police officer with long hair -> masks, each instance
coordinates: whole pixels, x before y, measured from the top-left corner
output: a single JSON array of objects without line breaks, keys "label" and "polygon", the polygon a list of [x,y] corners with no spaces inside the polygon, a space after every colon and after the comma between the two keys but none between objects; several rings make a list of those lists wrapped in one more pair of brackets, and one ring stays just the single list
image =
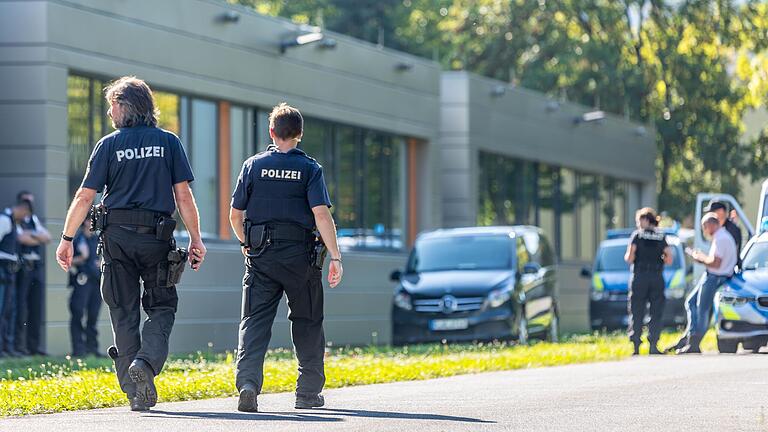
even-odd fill
[{"label": "police officer with long hair", "polygon": [[633,232],[625,255],[625,261],[632,266],[632,272],[629,289],[629,338],[634,347],[633,355],[638,355],[641,343],[642,329],[647,307],[650,303],[650,318],[648,336],[648,341],[650,345],[650,354],[662,354],[657,346],[662,326],[661,322],[665,300],[663,270],[665,264],[671,264],[673,259],[672,251],[667,243],[665,234],[658,229],[658,218],[654,210],[648,206],[637,211],[635,217],[637,230]]},{"label": "police officer with long hair", "polygon": [[[177,250],[173,234],[176,222],[171,216],[177,207],[189,235],[189,261],[195,271],[200,267],[206,252],[200,235],[198,211],[189,184],[194,178],[182,144],[176,135],[157,127],[158,114],[151,89],[145,82],[134,77],[123,77],[110,84],[105,92],[113,125],[117,130],[101,139],[94,148],[81,186],[76,193],[66,217],[64,228],[56,254],[59,265],[68,272],[73,260],[73,239],[78,228],[85,218],[97,192],[104,192],[101,205],[93,214],[93,223],[101,230],[102,267],[101,294],[109,309],[115,343],[108,353],[113,358],[120,387],[127,394],[133,411],[145,411],[156,404],[158,398],[153,378],[161,372],[168,355],[168,344],[177,309],[178,298],[175,285],[179,268],[183,269],[182,251]],[[140,309],[143,305],[147,318],[140,332]],[[140,280],[144,289],[143,296],[140,290]]]},{"label": "police officer with long hair", "polygon": [[315,408],[325,405],[321,393],[325,380],[324,368],[323,291],[321,279],[323,251],[318,246],[313,229],[317,228],[330,256],[328,283],[333,289],[342,279],[341,257],[337,244],[335,226],[329,210],[331,205],[321,166],[297,147],[303,135],[303,118],[297,109],[282,104],[274,108],[270,116],[270,135],[273,141],[267,150],[248,159],[244,163],[233,194],[230,215],[232,227],[243,248],[246,259],[236,372],[236,386],[239,393],[238,411],[257,412],[257,397],[263,384],[263,361],[270,339],[272,326],[283,291],[287,295],[292,338],[299,364],[295,408]]}]

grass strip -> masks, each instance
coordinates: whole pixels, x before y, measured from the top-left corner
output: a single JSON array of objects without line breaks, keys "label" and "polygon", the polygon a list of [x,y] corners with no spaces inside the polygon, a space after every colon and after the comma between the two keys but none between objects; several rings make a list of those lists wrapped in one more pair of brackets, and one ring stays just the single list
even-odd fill
[{"label": "grass strip", "polygon": [[[434,378],[465,374],[624,359],[631,355],[631,347],[623,334],[570,336],[560,343],[541,342],[526,346],[502,344],[440,345],[422,345],[400,348],[382,347],[340,348],[329,351],[326,361],[327,388]],[[109,359],[38,358],[0,362],[0,371],[6,371],[0,382],[0,416],[24,415],[127,405],[127,400],[119,388]],[[172,358],[156,381],[161,401],[178,401],[230,396],[235,395],[233,354],[197,354]],[[295,389],[296,363],[289,350],[271,350],[265,363],[264,393],[289,392]],[[711,331],[702,348],[709,351],[714,350],[714,337]],[[676,334],[664,334],[660,346],[667,346],[676,340]]]}]

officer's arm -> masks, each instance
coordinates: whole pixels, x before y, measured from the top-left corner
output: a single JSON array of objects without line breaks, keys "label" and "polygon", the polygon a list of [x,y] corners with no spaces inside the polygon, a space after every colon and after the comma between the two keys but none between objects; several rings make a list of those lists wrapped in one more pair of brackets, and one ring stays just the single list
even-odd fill
[{"label": "officer's arm", "polygon": [[34,231],[26,230],[19,233],[17,237],[19,243],[26,246],[36,246],[42,243],[33,235]]},{"label": "officer's arm", "polygon": [[229,217],[231,226],[237,238],[242,244],[245,240],[244,225],[245,211],[233,208],[230,208],[230,212]]},{"label": "officer's arm", "polygon": [[671,265],[673,262],[673,253],[671,247],[667,246],[664,250],[664,260],[663,260],[665,265]]},{"label": "officer's arm", "polygon": [[36,229],[32,233],[33,237],[39,242],[43,244],[49,243],[52,239],[52,238],[49,232],[36,216],[32,216],[35,220]]},{"label": "officer's arm", "polygon": [[74,237],[79,226],[81,226],[89,211],[97,192],[93,189],[82,187],[81,186],[76,193],[67,214],[63,233],[69,237]]},{"label": "officer's arm", "polygon": [[633,264],[635,259],[637,246],[633,243],[629,243],[624,258],[625,262],[629,264]]},{"label": "officer's arm", "polygon": [[324,205],[312,207],[316,225],[326,247],[332,259],[341,259],[341,255],[338,247],[335,226],[333,219],[328,207]]},{"label": "officer's arm", "polygon": [[174,194],[179,213],[192,241],[199,242],[201,239],[199,224],[199,213],[190,187],[188,182],[184,181],[174,185]]}]

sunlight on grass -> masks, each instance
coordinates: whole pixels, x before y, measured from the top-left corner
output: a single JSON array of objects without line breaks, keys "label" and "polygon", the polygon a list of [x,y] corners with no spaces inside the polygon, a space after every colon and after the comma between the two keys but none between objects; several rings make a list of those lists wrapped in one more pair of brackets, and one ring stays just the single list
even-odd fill
[{"label": "sunlight on grass", "polygon": [[[631,346],[623,334],[572,336],[557,344],[541,342],[528,346],[500,344],[446,345],[421,345],[399,348],[384,347],[340,348],[329,352],[326,361],[327,388],[411,380],[419,380],[465,374],[624,359],[631,355]],[[37,357],[29,359],[0,361],[0,415],[4,416],[54,412],[126,405],[128,401],[120,390],[113,372],[111,360],[94,358],[82,360]],[[161,401],[177,401],[229,396],[235,396],[233,354],[197,354],[172,358],[156,381]],[[289,392],[295,389],[296,363],[289,350],[274,350],[269,353],[265,366],[264,393]],[[714,336],[711,331],[701,347],[707,351],[716,351]],[[665,347],[676,341],[676,334],[663,334],[660,346]]]}]

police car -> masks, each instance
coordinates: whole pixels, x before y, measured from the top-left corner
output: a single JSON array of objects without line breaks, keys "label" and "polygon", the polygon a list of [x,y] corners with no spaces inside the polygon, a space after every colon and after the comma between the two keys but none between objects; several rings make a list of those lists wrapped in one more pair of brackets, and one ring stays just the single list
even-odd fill
[{"label": "police car", "polygon": [[716,309],[715,316],[718,350],[722,353],[735,353],[741,343],[744,349],[758,352],[760,348],[768,343],[768,232],[762,232],[751,239],[746,245],[742,254],[742,270],[727,282],[718,294],[715,301]]},{"label": "police car", "polygon": [[392,300],[393,343],[397,345],[435,341],[471,341],[515,339],[522,343],[534,336],[556,341],[558,337],[559,323],[556,293],[556,271],[555,258],[551,246],[541,230],[530,226],[513,226],[509,227],[483,227],[444,229],[420,234],[411,253],[405,271],[394,271],[390,278],[397,283]]},{"label": "police car", "polygon": [[[583,277],[591,279],[589,313],[592,330],[609,329],[607,330],[624,329],[628,326],[628,287],[631,274],[629,265],[623,260],[633,229],[608,230],[607,238],[599,246],[592,269],[584,268],[581,273]],[[665,266],[663,273],[666,286],[665,290],[666,302],[664,307],[663,324],[667,326],[685,325],[686,315],[684,307],[684,300],[689,287],[691,269],[685,264],[684,246],[677,235],[667,233],[667,240],[673,252],[673,264]]]}]

